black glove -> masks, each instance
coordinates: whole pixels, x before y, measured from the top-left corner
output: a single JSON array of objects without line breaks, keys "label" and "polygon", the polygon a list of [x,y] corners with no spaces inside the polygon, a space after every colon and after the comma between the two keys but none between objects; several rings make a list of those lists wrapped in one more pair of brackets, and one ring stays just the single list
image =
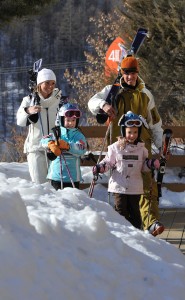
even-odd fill
[{"label": "black glove", "polygon": [[95,175],[98,175],[100,173],[104,173],[105,171],[105,165],[103,164],[97,164],[93,167],[92,171],[94,176]]}]

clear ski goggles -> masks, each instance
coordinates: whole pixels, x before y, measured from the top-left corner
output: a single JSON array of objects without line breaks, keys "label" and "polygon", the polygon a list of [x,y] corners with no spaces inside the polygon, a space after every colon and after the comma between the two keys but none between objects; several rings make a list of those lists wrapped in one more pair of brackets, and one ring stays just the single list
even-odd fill
[{"label": "clear ski goggles", "polygon": [[138,127],[142,126],[142,121],[140,120],[129,120],[125,121],[125,126],[128,127]]},{"label": "clear ski goggles", "polygon": [[81,111],[79,110],[68,110],[64,112],[64,116],[70,118],[80,118],[81,116]]}]

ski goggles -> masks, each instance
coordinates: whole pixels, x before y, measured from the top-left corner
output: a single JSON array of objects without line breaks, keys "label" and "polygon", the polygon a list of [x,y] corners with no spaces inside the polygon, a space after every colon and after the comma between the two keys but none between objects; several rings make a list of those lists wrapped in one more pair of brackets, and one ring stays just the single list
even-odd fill
[{"label": "ski goggles", "polygon": [[72,118],[80,118],[81,116],[81,111],[79,110],[67,110],[69,111],[65,111],[65,117]]},{"label": "ski goggles", "polygon": [[140,120],[129,120],[125,121],[125,126],[128,127],[138,127],[142,126],[142,121]]}]

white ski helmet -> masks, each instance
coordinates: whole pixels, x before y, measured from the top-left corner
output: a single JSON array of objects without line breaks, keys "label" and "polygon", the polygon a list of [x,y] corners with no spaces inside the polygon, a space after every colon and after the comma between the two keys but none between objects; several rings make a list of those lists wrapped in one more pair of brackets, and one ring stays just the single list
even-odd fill
[{"label": "white ski helmet", "polygon": [[125,136],[125,128],[130,127],[138,127],[138,138],[140,138],[142,128],[142,124],[143,125],[148,128],[148,125],[145,119],[140,115],[135,114],[131,111],[129,111],[121,117],[118,123],[118,126],[121,126],[121,133],[124,138]]},{"label": "white ski helmet", "polygon": [[80,118],[82,114],[77,104],[65,103],[67,104],[62,105],[59,110],[58,112],[58,116],[61,126],[64,126],[64,117],[72,118],[76,118],[76,127],[78,127],[79,119]]}]

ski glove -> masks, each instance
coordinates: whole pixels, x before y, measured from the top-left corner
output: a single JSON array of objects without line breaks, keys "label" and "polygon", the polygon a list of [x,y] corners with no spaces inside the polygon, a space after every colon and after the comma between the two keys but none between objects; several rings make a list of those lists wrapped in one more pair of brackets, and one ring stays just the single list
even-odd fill
[{"label": "ski glove", "polygon": [[92,171],[94,176],[95,175],[98,175],[100,173],[104,173],[105,171],[105,165],[104,164],[100,165],[102,164],[97,164],[93,167]]},{"label": "ski glove", "polygon": [[56,156],[60,156],[61,155],[61,151],[58,145],[56,145],[55,141],[52,141],[48,142],[48,147]]},{"label": "ski glove", "polygon": [[154,169],[152,170],[157,169],[157,171],[160,167],[160,161],[157,159],[148,159],[147,161],[147,165],[149,169]]},{"label": "ski glove", "polygon": [[67,143],[67,142],[63,140],[59,140],[58,143],[59,148],[62,150],[69,150],[70,148],[69,143]]}]

